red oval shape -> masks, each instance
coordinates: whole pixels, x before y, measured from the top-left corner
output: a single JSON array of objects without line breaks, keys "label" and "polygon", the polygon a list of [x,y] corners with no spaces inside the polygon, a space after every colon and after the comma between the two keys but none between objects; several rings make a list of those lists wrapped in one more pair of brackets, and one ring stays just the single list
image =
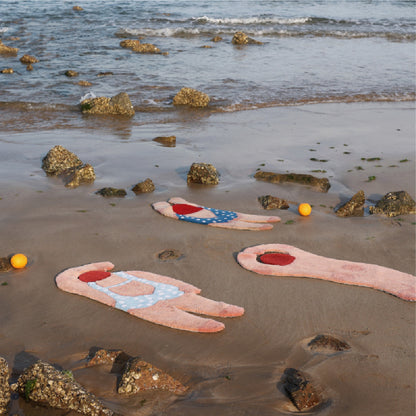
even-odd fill
[{"label": "red oval shape", "polygon": [[78,276],[78,279],[82,281],[87,283],[89,282],[93,282],[97,281],[102,280],[110,276],[111,274],[110,272],[102,271],[88,271]]},{"label": "red oval shape", "polygon": [[291,264],[295,259],[295,257],[285,253],[276,252],[274,253],[267,253],[262,255],[258,257],[258,260],[262,263],[266,264],[283,266]]},{"label": "red oval shape", "polygon": [[203,209],[202,207],[198,207],[187,204],[174,204],[172,207],[173,211],[177,214],[182,215],[186,215],[194,213],[202,210]]}]

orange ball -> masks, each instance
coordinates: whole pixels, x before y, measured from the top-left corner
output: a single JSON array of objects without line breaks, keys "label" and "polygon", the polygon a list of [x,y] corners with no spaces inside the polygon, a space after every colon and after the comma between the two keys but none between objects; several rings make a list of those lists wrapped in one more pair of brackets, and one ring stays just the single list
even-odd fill
[{"label": "orange ball", "polygon": [[309,216],[312,210],[311,206],[307,203],[301,203],[298,208],[298,211],[301,216]]},{"label": "orange ball", "polygon": [[10,262],[13,267],[14,268],[19,269],[24,268],[27,264],[28,260],[26,256],[23,254],[20,253],[13,255],[12,258],[11,257]]}]

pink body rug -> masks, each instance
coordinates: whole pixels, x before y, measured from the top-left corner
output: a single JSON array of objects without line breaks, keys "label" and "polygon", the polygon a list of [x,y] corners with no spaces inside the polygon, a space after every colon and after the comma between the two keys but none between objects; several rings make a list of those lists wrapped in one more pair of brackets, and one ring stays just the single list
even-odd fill
[{"label": "pink body rug", "polygon": [[247,248],[239,253],[237,257],[238,263],[244,268],[263,275],[305,277],[321,279],[333,282],[367,287],[383,291],[408,301],[416,301],[416,276],[377,265],[332,259],[310,253],[289,245],[279,244],[267,244]]},{"label": "pink body rug", "polygon": [[234,229],[245,230],[271,230],[273,227],[270,223],[281,221],[278,216],[271,216],[253,215],[230,211],[206,207],[191,203],[179,197],[170,198],[168,202],[163,201],[152,204],[153,208],[164,216],[184,221],[208,225],[214,227]]},{"label": "pink body rug", "polygon": [[201,290],[191,285],[169,277],[142,271],[110,272],[114,265],[109,262],[101,262],[68,269],[57,275],[56,284],[62,290],[87,297],[151,322],[177,329],[195,332],[218,332],[224,329],[224,324],[214,320],[200,317],[187,312],[220,317],[236,317],[244,314],[244,308],[208,299],[199,295]]}]

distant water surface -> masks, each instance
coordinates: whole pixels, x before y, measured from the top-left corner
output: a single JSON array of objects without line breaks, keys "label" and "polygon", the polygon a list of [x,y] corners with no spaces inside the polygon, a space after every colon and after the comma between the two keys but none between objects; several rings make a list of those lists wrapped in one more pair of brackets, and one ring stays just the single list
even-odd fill
[{"label": "distant water surface", "polygon": [[[6,45],[19,48],[17,56],[0,55],[0,69],[12,67],[15,74],[0,74],[0,128],[4,130],[36,125],[43,128],[59,123],[63,127],[74,124],[73,116],[79,113],[78,102],[87,94],[112,96],[124,90],[128,93],[137,112],[134,122],[141,123],[171,121],[184,116],[182,111],[172,107],[172,97],[184,86],[195,88],[207,93],[212,99],[209,111],[234,111],[242,109],[321,102],[382,101],[411,101],[415,99],[415,4],[413,0],[347,0],[343,1],[323,0],[205,1],[177,0],[173,1],[93,0],[78,3],[84,10],[75,12],[73,1],[29,0],[2,0],[0,4],[0,38]],[[155,45],[168,55],[139,54],[120,47],[120,41],[125,38],[138,39]],[[239,47],[230,43],[236,31],[241,31],[264,44]],[[18,60],[24,54],[34,55],[39,61],[30,72]],[[69,69],[79,72],[78,78],[68,78],[63,74]],[[87,88],[78,85],[80,79],[93,84]],[[212,42],[214,36],[222,36],[222,41]],[[113,75],[98,76],[107,72]]]}]

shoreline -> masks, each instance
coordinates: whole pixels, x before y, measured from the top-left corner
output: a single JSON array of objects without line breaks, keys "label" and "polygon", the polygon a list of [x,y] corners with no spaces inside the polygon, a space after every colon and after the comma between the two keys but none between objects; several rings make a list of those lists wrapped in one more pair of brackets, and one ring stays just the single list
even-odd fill
[{"label": "shoreline", "polygon": [[[359,218],[337,218],[332,209],[362,188],[369,204],[390,191],[406,190],[415,199],[414,103],[357,103],[353,104],[321,104],[298,107],[283,107],[224,114],[174,123],[133,126],[123,122],[94,123],[94,133],[90,128],[20,133],[1,132],[0,198],[1,252],[3,257],[19,251],[29,256],[29,266],[23,270],[0,274],[0,281],[9,283],[0,287],[0,355],[7,359],[10,367],[21,368],[22,351],[69,369],[74,368],[93,346],[122,350],[154,364],[190,386],[190,394],[172,403],[164,402],[169,415],[248,414],[276,415],[287,414],[284,394],[275,386],[286,367],[302,367],[321,386],[331,403],[320,412],[324,415],[410,414],[414,408],[415,305],[380,291],[304,278],[276,278],[257,275],[241,268],[235,260],[236,253],[249,246],[280,242],[328,257],[375,264],[415,275],[415,214],[391,218],[372,215]],[[155,325],[87,299],[59,291],[53,280],[61,270],[96,261],[112,261],[118,270],[145,270],[179,279],[201,288],[203,296],[245,307],[245,316],[222,320],[226,327],[222,333],[209,335],[189,333]],[[270,231],[256,232],[217,229],[167,219],[151,209],[150,204],[176,195],[202,205],[261,215],[279,215],[283,220]],[[43,156],[58,143],[93,165],[97,176],[95,184],[67,190],[60,179],[47,177],[40,167]],[[308,173],[330,179],[331,187],[328,193],[318,193],[299,185],[275,185],[252,178],[258,168],[278,172]],[[74,375],[115,410],[129,414],[150,414],[150,410],[133,411],[136,398],[121,399],[107,390],[115,380],[74,369]],[[330,357],[304,352],[302,341],[320,333],[335,335],[351,344],[351,351]],[[186,173],[193,162],[213,163],[221,174],[219,186],[187,186]],[[294,202],[288,210],[263,211],[256,198],[267,193],[298,203],[307,201],[314,206],[311,217],[299,217]],[[106,185],[128,190],[127,198],[106,199],[93,193]],[[135,196],[130,187],[150,176],[157,187],[154,193]],[[184,255],[180,260],[162,262],[156,255],[164,249],[176,249]],[[176,148],[166,148],[152,141],[154,137],[173,134],[177,137]],[[12,406],[23,406],[25,416],[38,414],[20,399]],[[366,161],[377,156],[381,161]],[[149,406],[158,399],[149,399]]]}]

